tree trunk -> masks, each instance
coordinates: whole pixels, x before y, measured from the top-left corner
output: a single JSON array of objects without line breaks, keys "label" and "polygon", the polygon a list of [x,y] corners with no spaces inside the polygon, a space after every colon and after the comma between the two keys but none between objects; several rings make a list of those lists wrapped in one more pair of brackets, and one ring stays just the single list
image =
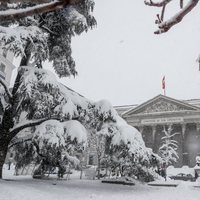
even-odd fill
[{"label": "tree trunk", "polygon": [[97,173],[98,173],[97,176],[99,180],[100,178],[100,170],[101,164],[100,159],[101,161],[99,154],[98,156],[98,166]]},{"label": "tree trunk", "polygon": [[1,146],[1,142],[0,145],[0,179],[4,178],[2,177],[3,175],[3,166],[5,162],[6,157],[8,148],[8,145],[5,145],[5,144]]},{"label": "tree trunk", "polygon": [[[10,107],[4,111],[2,121],[0,125],[0,179],[2,179],[3,165],[4,165],[8,149],[9,144],[12,139],[17,133],[14,135],[13,136],[9,134],[10,127],[11,128],[13,128],[14,123],[14,119],[16,111],[18,105],[18,101],[19,97],[15,94],[17,94],[17,91],[20,85],[20,80],[23,73],[24,72],[18,72],[17,77],[15,81],[14,86],[12,91],[13,99],[12,97],[12,102],[10,103]],[[20,65],[21,66],[27,65],[31,56],[31,52],[29,47],[30,43],[30,41],[28,41],[24,51],[25,55],[22,58]]]}]

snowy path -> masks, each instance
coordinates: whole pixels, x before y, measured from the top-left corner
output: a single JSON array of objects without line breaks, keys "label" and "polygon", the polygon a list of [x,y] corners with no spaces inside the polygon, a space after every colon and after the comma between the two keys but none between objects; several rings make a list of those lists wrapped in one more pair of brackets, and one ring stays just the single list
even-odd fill
[{"label": "snowy path", "polygon": [[25,177],[13,177],[16,179],[9,181],[0,181],[0,200],[66,200],[64,199],[73,200],[88,200],[92,199],[97,200],[158,200],[200,200],[200,188],[193,188],[189,185],[185,183],[176,188],[156,187],[152,187],[145,185],[140,184],[135,186],[127,186],[108,184],[103,184],[97,180],[81,180],[75,179],[66,181],[52,180],[34,180],[29,176]]}]

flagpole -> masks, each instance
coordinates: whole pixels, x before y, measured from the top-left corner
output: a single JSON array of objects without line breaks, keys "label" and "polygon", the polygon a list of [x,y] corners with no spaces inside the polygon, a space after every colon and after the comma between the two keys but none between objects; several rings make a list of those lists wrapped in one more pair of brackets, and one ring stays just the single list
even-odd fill
[{"label": "flagpole", "polygon": [[164,96],[166,96],[166,86],[165,75],[164,78]]},{"label": "flagpole", "polygon": [[166,95],[166,87],[165,80],[165,76],[163,76],[162,83],[162,87],[164,95],[165,97]]}]

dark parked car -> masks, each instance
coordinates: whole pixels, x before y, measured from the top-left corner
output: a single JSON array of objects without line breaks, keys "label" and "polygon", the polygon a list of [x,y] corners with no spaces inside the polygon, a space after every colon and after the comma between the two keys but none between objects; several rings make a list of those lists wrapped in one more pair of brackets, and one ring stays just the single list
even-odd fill
[{"label": "dark parked car", "polygon": [[178,173],[180,174],[178,174],[174,176],[170,176],[171,179],[176,180],[191,181],[196,181],[196,178],[190,174]]}]

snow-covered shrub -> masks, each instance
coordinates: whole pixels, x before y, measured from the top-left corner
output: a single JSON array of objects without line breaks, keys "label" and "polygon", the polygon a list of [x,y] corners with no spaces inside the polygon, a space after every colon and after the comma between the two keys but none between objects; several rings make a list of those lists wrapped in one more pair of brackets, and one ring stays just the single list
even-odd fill
[{"label": "snow-covered shrub", "polygon": [[146,181],[150,181],[157,177],[156,172],[156,167],[160,164],[160,160],[159,156],[153,153],[151,149],[146,148],[140,132],[136,129],[128,124],[120,117],[115,112],[115,123],[104,124],[102,130],[97,133],[103,135],[106,139],[107,143],[105,144],[106,148],[105,153],[106,154],[102,160],[102,165],[109,167],[112,175],[119,176],[125,176],[134,177],[138,179]]},{"label": "snow-covered shrub", "polygon": [[[12,91],[8,87],[5,81],[0,80],[3,90],[2,97],[0,103],[1,111],[0,115],[1,120],[0,129],[2,136],[0,139],[0,179],[2,178],[3,165],[5,161],[8,148],[16,144],[22,145],[23,149],[24,136],[28,146],[28,139],[33,139],[33,134],[36,127],[47,120],[54,119],[61,122],[71,120],[75,120],[79,121],[79,111],[88,108],[88,101],[69,89],[57,82],[54,76],[41,68],[44,60],[52,61],[55,71],[59,77],[66,77],[71,75],[75,76],[77,73],[75,67],[75,63],[72,57],[71,42],[72,37],[86,31],[94,26],[97,23],[92,15],[94,4],[93,0],[84,0],[80,2],[71,3],[71,1],[64,5],[50,12],[51,9],[40,14],[31,8],[36,4],[20,1],[11,11],[9,6],[6,2],[0,5],[1,14],[8,16],[0,22],[0,44],[4,51],[12,51],[14,55],[22,57]],[[59,149],[62,147],[61,132],[54,126],[47,126],[56,133],[52,133],[49,129],[47,133],[53,136],[58,135],[57,139],[60,143]],[[42,141],[46,146],[50,146],[57,151],[58,146],[53,144],[46,136]],[[41,153],[40,151],[45,149],[38,149],[36,144],[41,135],[37,135],[32,142],[35,142],[33,152]],[[27,128],[31,128],[28,134],[20,137],[21,132]],[[26,18],[20,15],[27,13],[27,9],[29,14],[34,15]],[[11,13],[12,18],[9,19],[9,13]]]},{"label": "snow-covered shrub", "polygon": [[196,159],[196,165],[200,166],[200,156],[197,156]]},{"label": "snow-covered shrub", "polygon": [[70,164],[75,166],[79,164],[79,160],[75,156],[75,152],[83,150],[87,139],[87,132],[85,128],[79,122],[74,120],[70,120],[66,122],[60,122],[56,120],[48,120],[40,125],[34,130],[30,136],[30,141],[21,144],[16,146],[15,150],[16,150],[15,160],[17,161],[18,168],[25,166],[33,162],[38,165],[38,166],[34,175],[44,174],[44,173],[56,168],[57,167],[64,172],[65,167]]}]

